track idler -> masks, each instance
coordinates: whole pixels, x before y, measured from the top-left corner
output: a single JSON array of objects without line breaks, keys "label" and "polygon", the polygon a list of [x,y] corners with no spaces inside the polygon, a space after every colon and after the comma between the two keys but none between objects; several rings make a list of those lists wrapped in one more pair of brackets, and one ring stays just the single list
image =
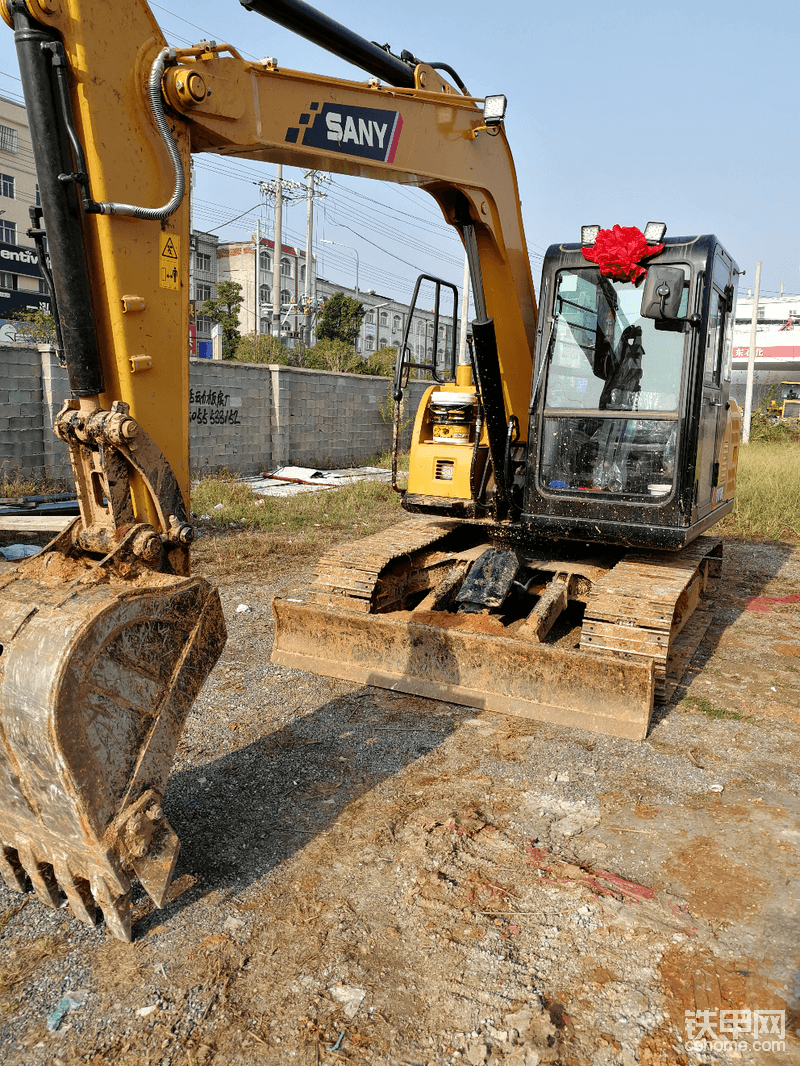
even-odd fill
[{"label": "track idler", "polygon": [[224,647],[225,629],[218,593],[204,580],[149,569],[134,549],[142,532],[135,529],[108,557],[92,558],[74,548],[79,521],[39,555],[0,579],[0,871],[10,889],[25,892],[29,882],[42,904],[58,908],[64,895],[76,918],[94,926],[101,913],[114,937],[131,940],[131,882],[137,878],[158,908],[165,904],[180,844],[162,809],[161,801],[178,741],[190,706]]}]

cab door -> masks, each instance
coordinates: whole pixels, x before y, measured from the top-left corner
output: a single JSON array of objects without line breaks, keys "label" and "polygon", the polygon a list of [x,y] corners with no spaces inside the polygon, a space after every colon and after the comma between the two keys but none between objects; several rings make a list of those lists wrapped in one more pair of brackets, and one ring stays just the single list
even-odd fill
[{"label": "cab door", "polygon": [[724,360],[726,328],[731,328],[728,321],[729,299],[726,289],[729,283],[730,269],[723,269],[724,265],[718,257],[715,262],[704,357],[702,400],[699,415],[697,460],[695,474],[696,487],[694,520],[700,520],[722,501],[724,488],[719,475],[718,459],[727,416],[727,389],[723,389],[722,373]]}]

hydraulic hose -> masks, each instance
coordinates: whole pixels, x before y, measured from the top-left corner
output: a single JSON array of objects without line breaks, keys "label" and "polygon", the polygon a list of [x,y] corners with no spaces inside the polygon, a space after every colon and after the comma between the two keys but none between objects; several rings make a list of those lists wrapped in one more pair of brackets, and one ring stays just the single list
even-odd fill
[{"label": "hydraulic hose", "polygon": [[164,48],[157,56],[151,68],[148,87],[148,94],[154,119],[169,154],[175,177],[175,187],[172,197],[164,206],[157,208],[148,208],[117,202],[99,202],[89,201],[85,206],[89,213],[125,215],[147,220],[159,221],[167,218],[177,210],[183,198],[185,189],[185,176],[180,153],[166,118],[161,88],[161,84],[167,59],[171,54],[171,48]]}]

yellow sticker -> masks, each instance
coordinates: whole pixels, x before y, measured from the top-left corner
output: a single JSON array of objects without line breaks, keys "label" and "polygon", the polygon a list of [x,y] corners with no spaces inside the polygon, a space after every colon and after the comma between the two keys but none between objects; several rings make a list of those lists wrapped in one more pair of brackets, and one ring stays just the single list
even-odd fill
[{"label": "yellow sticker", "polygon": [[160,232],[159,282],[160,287],[171,289],[179,289],[180,243],[180,237],[166,232]]}]

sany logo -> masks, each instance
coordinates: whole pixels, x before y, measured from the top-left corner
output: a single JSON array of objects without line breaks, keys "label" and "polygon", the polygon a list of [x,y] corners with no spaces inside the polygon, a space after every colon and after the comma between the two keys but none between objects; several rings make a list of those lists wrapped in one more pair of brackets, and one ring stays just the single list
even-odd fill
[{"label": "sany logo", "polygon": [[303,125],[302,145],[309,146],[390,163],[394,161],[402,126],[402,118],[400,112],[326,103],[320,111],[318,103],[311,103],[309,113],[301,114],[298,127],[289,127],[285,140],[290,143],[297,143]]},{"label": "sany logo", "polygon": [[358,117],[358,129],[356,129],[356,122],[352,114],[344,116],[344,129],[342,125],[342,113],[329,112],[325,116],[326,125],[328,130],[327,138],[341,144],[352,142],[361,146],[366,145],[373,148],[373,138],[377,140],[378,147],[383,148],[386,133],[389,127],[388,121],[380,124],[374,120],[367,122],[362,118]]}]

